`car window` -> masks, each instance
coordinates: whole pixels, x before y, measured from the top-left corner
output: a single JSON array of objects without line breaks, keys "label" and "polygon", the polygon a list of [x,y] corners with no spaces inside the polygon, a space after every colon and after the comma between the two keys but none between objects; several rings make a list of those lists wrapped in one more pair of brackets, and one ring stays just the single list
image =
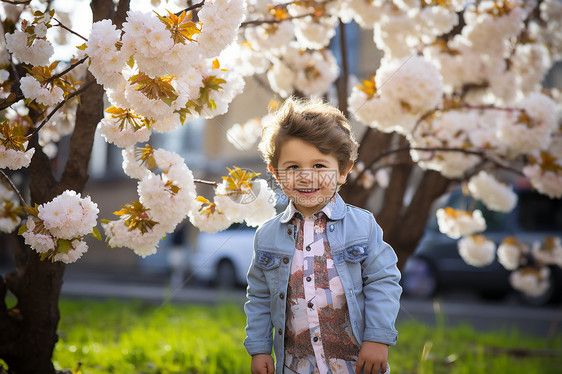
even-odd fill
[{"label": "car window", "polygon": [[519,213],[518,220],[519,226],[528,231],[562,231],[562,199],[551,199],[547,196],[529,191],[519,194]]}]

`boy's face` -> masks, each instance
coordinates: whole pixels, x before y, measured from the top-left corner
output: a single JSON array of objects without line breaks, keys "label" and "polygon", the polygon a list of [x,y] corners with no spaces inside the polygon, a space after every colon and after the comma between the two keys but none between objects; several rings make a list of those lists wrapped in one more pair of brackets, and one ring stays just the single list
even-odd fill
[{"label": "boy's face", "polygon": [[343,184],[352,165],[341,174],[338,168],[338,160],[331,154],[323,154],[313,145],[298,138],[290,138],[280,146],[277,174],[269,164],[269,170],[275,174],[284,192],[293,202],[298,209],[306,218],[324,207],[335,194],[338,184]]}]

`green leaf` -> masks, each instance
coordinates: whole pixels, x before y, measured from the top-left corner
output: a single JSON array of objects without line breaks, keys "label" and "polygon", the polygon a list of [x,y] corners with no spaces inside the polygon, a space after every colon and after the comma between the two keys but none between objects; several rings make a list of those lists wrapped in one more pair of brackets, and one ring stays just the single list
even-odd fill
[{"label": "green leaf", "polygon": [[111,221],[112,220],[106,219],[100,219],[100,222],[104,224],[109,224]]},{"label": "green leaf", "polygon": [[71,243],[70,240],[62,239],[59,238],[57,241],[57,246],[58,252],[67,253],[71,247]]},{"label": "green leaf", "polygon": [[92,232],[91,235],[92,236],[97,239],[101,241],[102,239],[103,241],[100,230],[96,227],[94,227]]},{"label": "green leaf", "polygon": [[26,230],[28,230],[26,225],[25,224],[21,226],[20,226],[18,230],[18,235],[22,235],[24,233],[28,231]]}]

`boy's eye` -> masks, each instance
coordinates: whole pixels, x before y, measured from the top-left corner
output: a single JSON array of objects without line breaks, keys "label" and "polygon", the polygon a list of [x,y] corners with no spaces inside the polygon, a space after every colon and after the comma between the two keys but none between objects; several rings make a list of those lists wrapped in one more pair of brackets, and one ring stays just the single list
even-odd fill
[{"label": "boy's eye", "polygon": [[296,165],[291,165],[287,167],[287,170],[294,170],[298,169],[298,166]]},{"label": "boy's eye", "polygon": [[312,167],[315,168],[325,168],[326,166],[322,164],[316,164]]}]

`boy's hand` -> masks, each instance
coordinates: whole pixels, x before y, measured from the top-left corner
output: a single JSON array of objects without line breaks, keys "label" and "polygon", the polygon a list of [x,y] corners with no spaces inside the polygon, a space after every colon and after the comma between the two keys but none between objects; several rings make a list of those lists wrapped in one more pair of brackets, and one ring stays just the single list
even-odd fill
[{"label": "boy's hand", "polygon": [[358,357],[356,369],[356,374],[361,373],[361,370],[364,369],[363,374],[378,374],[379,370],[383,373],[387,372],[388,345],[381,343],[365,341],[362,345]]},{"label": "boy's hand", "polygon": [[268,354],[257,354],[252,356],[251,367],[251,374],[274,374],[275,370],[273,357]]}]

